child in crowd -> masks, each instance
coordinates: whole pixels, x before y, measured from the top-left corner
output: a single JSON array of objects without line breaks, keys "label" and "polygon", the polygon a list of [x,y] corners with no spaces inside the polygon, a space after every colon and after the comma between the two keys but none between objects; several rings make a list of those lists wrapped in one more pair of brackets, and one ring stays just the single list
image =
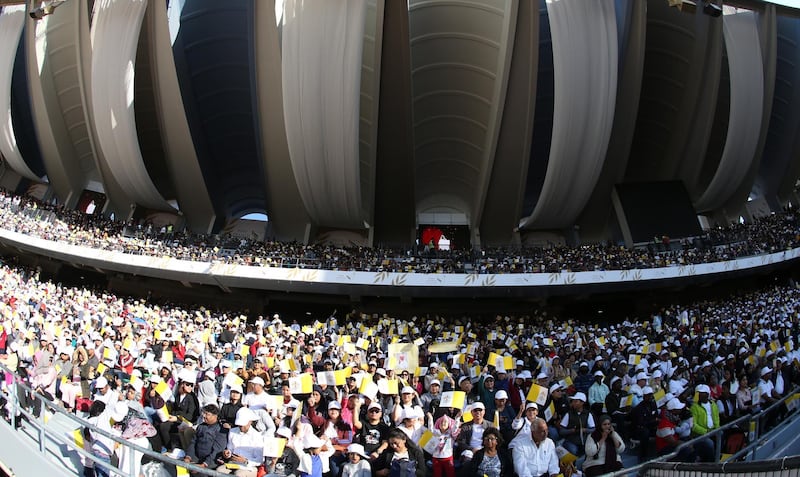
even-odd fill
[{"label": "child in crowd", "polygon": [[371,467],[364,449],[361,444],[350,444],[347,449],[348,462],[343,465],[341,477],[371,477]]},{"label": "child in crowd", "polygon": [[454,477],[455,473],[454,458],[453,460],[454,441],[460,432],[460,428],[457,421],[444,414],[436,420],[432,430],[434,437],[437,441],[435,449],[432,454],[433,458],[433,477]]},{"label": "child in crowd", "polygon": [[295,449],[300,460],[298,468],[298,472],[299,477],[322,477],[323,473],[322,468],[322,461],[320,456],[320,452],[325,445],[325,441],[312,434],[306,434],[302,441],[296,444]]}]

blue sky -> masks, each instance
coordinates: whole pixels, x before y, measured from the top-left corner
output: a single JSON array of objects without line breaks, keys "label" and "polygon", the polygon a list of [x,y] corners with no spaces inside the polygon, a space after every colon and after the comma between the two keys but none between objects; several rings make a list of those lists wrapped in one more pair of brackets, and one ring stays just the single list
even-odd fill
[{"label": "blue sky", "polygon": [[769,0],[771,4],[772,3],[783,5],[795,8],[800,8],[800,0]]}]

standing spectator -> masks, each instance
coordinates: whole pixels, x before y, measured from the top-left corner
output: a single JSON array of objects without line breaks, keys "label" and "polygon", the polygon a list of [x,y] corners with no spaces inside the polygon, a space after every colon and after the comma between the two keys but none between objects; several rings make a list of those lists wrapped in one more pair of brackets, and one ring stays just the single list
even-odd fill
[{"label": "standing spectator", "polygon": [[462,425],[459,435],[456,442],[456,452],[460,454],[465,450],[471,450],[473,454],[479,450],[483,445],[483,434],[491,425],[485,418],[485,413],[486,409],[483,403],[479,401],[473,404],[470,411],[472,415],[472,421]]},{"label": "standing spectator", "polygon": [[603,413],[606,397],[609,395],[610,391],[609,387],[603,382],[604,376],[602,371],[599,370],[594,372],[594,383],[590,386],[588,395],[590,410],[594,416],[598,416]]},{"label": "standing spectator", "polygon": [[436,448],[432,454],[433,462],[433,477],[454,477],[455,473],[454,458],[453,458],[455,439],[458,436],[460,429],[457,421],[443,414],[432,426],[433,438],[437,440]]},{"label": "standing spectator", "polygon": [[495,416],[497,422],[499,425],[499,429],[503,437],[505,442],[509,442],[513,437],[513,433],[512,424],[515,416],[513,408],[508,403],[508,396],[506,390],[498,390],[495,395],[495,409],[494,414],[490,420],[495,423]]}]

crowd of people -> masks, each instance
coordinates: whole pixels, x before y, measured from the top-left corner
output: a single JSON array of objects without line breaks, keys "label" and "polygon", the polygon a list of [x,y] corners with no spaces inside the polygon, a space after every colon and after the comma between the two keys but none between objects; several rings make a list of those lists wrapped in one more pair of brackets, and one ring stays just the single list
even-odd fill
[{"label": "crowd of people", "polygon": [[782,251],[797,247],[800,242],[797,212],[790,210],[764,217],[747,224],[735,224],[706,231],[702,236],[681,240],[678,247],[659,241],[647,247],[630,249],[614,243],[585,244],[576,247],[564,246],[509,248],[486,248],[478,250],[428,250],[424,246],[402,249],[354,246],[344,247],[327,244],[305,244],[197,234],[174,230],[168,224],[161,227],[131,221],[127,223],[111,220],[99,214],[87,214],[31,198],[0,192],[0,228],[40,238],[131,254],[176,258],[186,260],[255,266],[312,268],[349,271],[435,273],[542,273],[638,269],[707,263]]},{"label": "crowd of people", "polygon": [[[87,418],[91,424],[138,444],[194,464],[241,476],[264,474],[307,476],[535,476],[580,471],[589,476],[620,469],[622,453],[632,446],[642,460],[672,452],[685,440],[704,435],[744,414],[759,412],[789,394],[799,382],[800,290],[789,284],[692,305],[666,307],[647,316],[607,326],[536,312],[526,316],[499,316],[487,323],[422,315],[407,320],[355,312],[301,324],[277,315],[256,317],[176,306],[157,306],[144,300],[62,286],[40,278],[37,272],[4,264],[0,269],[0,357],[7,370],[2,388],[27,383],[35,393],[17,389],[23,405],[35,414],[48,411],[38,396],[52,399],[59,407]],[[98,459],[112,465],[134,459],[137,466],[148,462],[95,431],[86,431],[84,445]],[[680,449],[679,461],[709,461],[716,456],[710,439]],[[106,469],[87,460],[86,475],[108,475]],[[769,418],[771,426],[788,410],[782,407]],[[7,416],[16,426],[26,425],[21,416]],[[727,441],[742,440],[732,433]]]},{"label": "crowd of people", "polygon": [[[680,446],[748,413],[758,413],[790,394],[800,382],[800,289],[788,284],[724,299],[664,308],[647,316],[606,326],[537,311],[525,316],[500,316],[488,323],[426,315],[405,319],[354,312],[301,324],[275,315],[269,317],[153,303],[95,290],[66,287],[40,278],[38,272],[2,263],[0,270],[0,362],[12,371],[4,373],[3,390],[17,385],[22,405],[36,415],[47,411],[39,395],[115,435],[186,462],[241,476],[271,475],[322,476],[531,476],[582,473],[591,477],[622,468],[622,453],[635,451],[641,461],[679,449],[678,461],[711,461],[716,455],[711,439],[698,439],[693,446]],[[3,192],[0,196],[0,228],[45,239],[128,253],[259,266],[295,266],[345,270],[432,273],[520,273],[645,268],[710,262],[795,248],[798,241],[797,213],[789,210],[748,224],[713,230],[680,246],[630,250],[616,245],[437,252],[254,241],[224,238],[122,223]],[[94,457],[110,465],[147,465],[149,461],[86,427],[83,444]],[[729,450],[744,445],[745,432],[728,432],[725,437]],[[85,475],[109,475],[104,466],[85,460]],[[773,426],[788,410],[784,405],[765,417]],[[6,417],[17,426],[26,425],[20,413]]]}]

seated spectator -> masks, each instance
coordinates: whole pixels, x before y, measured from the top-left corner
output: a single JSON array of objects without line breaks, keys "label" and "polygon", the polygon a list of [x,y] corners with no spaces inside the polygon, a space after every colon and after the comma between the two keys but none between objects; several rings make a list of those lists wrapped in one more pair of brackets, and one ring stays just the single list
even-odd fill
[{"label": "seated spectator", "polygon": [[614,430],[612,421],[610,416],[604,414],[598,418],[599,425],[587,438],[585,446],[585,452],[586,458],[582,467],[584,474],[588,477],[593,477],[617,471],[623,468],[621,455],[625,449],[625,445],[619,434]]},{"label": "seated spectator", "polygon": [[264,445],[263,435],[255,429],[252,425],[258,418],[254,412],[248,408],[241,408],[237,413],[235,424],[237,428],[232,429],[227,436],[227,446],[222,452],[222,464],[217,467],[218,472],[228,474],[232,473],[238,477],[257,477],[257,467],[263,463],[264,459],[263,453]]},{"label": "seated spectator", "polygon": [[585,393],[577,392],[575,395],[570,397],[570,409],[562,418],[559,431],[561,435],[565,439],[562,445],[571,453],[577,456],[582,456],[584,452],[586,437],[594,431],[595,427],[594,419],[590,411],[585,407],[586,399]]},{"label": "seated spectator", "polygon": [[501,434],[497,428],[491,427],[484,432],[483,439],[483,447],[473,454],[472,458],[462,466],[460,475],[467,476],[510,477],[513,473],[513,466],[509,456],[505,450],[506,446]]},{"label": "seated spectator", "polygon": [[389,448],[381,454],[375,462],[373,468],[373,474],[377,477],[387,477],[391,475],[400,475],[404,476],[408,475],[413,471],[417,477],[425,477],[427,472],[425,460],[423,452],[415,443],[411,441],[405,433],[400,430],[395,428],[390,431],[388,438]]},{"label": "seated spectator", "polygon": [[193,463],[201,467],[209,468],[216,467],[216,461],[222,452],[226,448],[227,440],[227,436],[223,431],[218,419],[219,409],[215,404],[208,404],[202,408],[201,414],[203,422],[198,425],[190,442],[185,451],[186,455],[184,460],[189,463]]},{"label": "seated spectator", "polygon": [[512,454],[514,470],[519,477],[534,477],[546,475],[556,477],[560,472],[559,461],[553,441],[548,436],[547,423],[542,419],[537,418],[531,426],[530,438],[521,440],[514,449]]}]

